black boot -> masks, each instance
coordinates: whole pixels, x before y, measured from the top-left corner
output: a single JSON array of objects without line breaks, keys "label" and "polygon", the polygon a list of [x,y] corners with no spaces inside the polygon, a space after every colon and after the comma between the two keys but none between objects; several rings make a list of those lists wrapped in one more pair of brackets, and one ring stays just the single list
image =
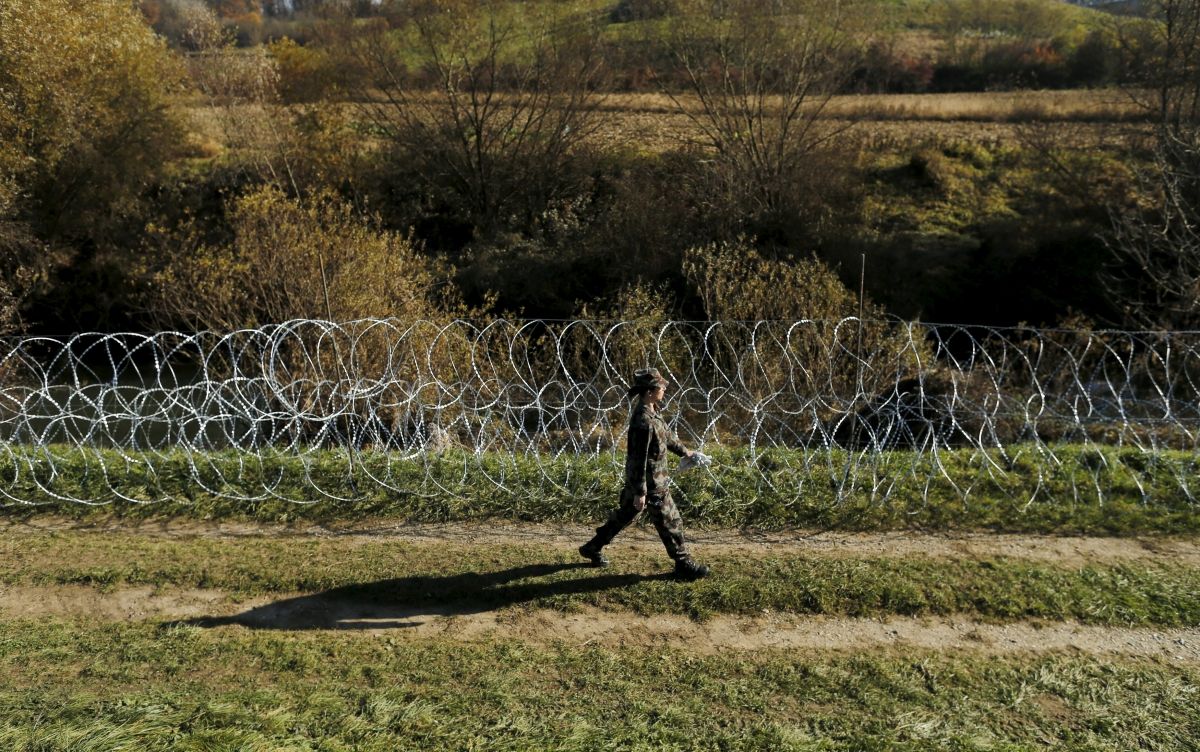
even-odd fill
[{"label": "black boot", "polygon": [[610,564],[610,560],[602,554],[601,547],[594,544],[594,542],[590,542],[581,546],[578,550],[580,555],[591,562],[592,567],[606,567]]},{"label": "black boot", "polygon": [[674,574],[676,579],[689,581],[701,579],[709,574],[709,567],[701,564],[689,557],[684,557],[676,560]]}]

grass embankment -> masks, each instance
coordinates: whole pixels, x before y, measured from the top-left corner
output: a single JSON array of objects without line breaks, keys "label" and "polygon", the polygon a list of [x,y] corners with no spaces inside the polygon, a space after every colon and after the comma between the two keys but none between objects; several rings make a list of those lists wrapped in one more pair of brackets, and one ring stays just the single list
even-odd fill
[{"label": "grass embankment", "polygon": [[[1100,534],[1190,533],[1200,532],[1200,506],[1190,495],[1200,490],[1197,455],[1179,451],[1144,452],[1131,448],[1056,445],[1008,447],[1005,451],[945,450],[934,455],[909,452],[848,453],[841,450],[715,449],[712,471],[678,474],[677,502],[690,524],[766,528],[807,527],[865,530],[917,528]],[[232,452],[124,452],[56,447],[41,449],[10,447],[0,461],[0,485],[11,498],[39,502],[33,506],[15,504],[2,508],[7,516],[49,511],[72,516],[111,515],[132,518],[175,516],[280,521],[301,520],[324,521],[388,517],[418,522],[492,518],[584,522],[602,519],[615,502],[624,459],[615,453],[598,457],[451,452],[404,457],[380,452],[359,453],[351,466],[344,451],[317,450],[299,457],[268,452],[254,458]],[[95,507],[54,497],[113,502]]]},{"label": "grass embankment", "polygon": [[238,540],[187,539],[166,540],[122,533],[69,532],[11,534],[0,547],[5,564],[0,583],[14,585],[152,586],[158,588],[211,588],[243,596],[303,593],[362,604],[500,609],[510,607],[570,610],[587,606],[646,614],[680,614],[698,618],[719,614],[754,615],[769,612],[847,616],[956,615],[989,620],[1037,618],[1105,625],[1200,626],[1200,571],[1180,564],[1116,562],[1073,566],[1009,558],[852,558],[811,556],[799,548],[763,556],[699,551],[715,570],[711,578],[683,587],[666,576],[669,561],[658,552],[620,549],[614,566],[603,571],[586,567],[568,546],[438,542],[430,544],[334,539],[256,537]]},{"label": "grass embankment", "polygon": [[676,648],[536,647],[517,642],[484,644],[435,639],[416,642],[338,633],[275,633],[127,625],[92,627],[42,622],[0,624],[0,746],[8,750],[181,750],[608,749],[917,750],[944,749],[1189,750],[1200,737],[1200,717],[1194,712],[1200,675],[1194,668],[1146,661],[1100,661],[1074,657],[983,658],[910,652],[854,656],[771,651],[701,657]]}]

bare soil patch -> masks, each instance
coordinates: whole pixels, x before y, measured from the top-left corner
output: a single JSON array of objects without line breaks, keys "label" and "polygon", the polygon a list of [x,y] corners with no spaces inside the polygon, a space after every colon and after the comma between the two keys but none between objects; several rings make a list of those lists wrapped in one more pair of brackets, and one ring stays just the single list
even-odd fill
[{"label": "bare soil patch", "polygon": [[0,617],[6,620],[54,617],[94,622],[165,620],[179,624],[226,629],[333,630],[356,633],[368,638],[382,636],[418,640],[433,636],[470,641],[517,639],[533,643],[580,646],[680,648],[701,654],[759,650],[866,651],[884,649],[952,650],[992,655],[1055,652],[1165,659],[1200,664],[1200,629],[1133,629],[1090,626],[1072,622],[989,624],[967,619],[894,617],[882,620],[838,617],[806,617],[769,613],[753,617],[721,616],[699,622],[680,616],[645,616],[589,609],[567,612],[513,608],[494,610],[458,605],[451,608],[408,607],[305,595],[237,600],[222,591],[188,589],[159,591],[146,587],[103,590],[75,585],[54,587],[9,587],[0,589]]},{"label": "bare soil patch", "polygon": [[[876,533],[852,533],[805,530],[770,532],[747,530],[689,529],[688,536],[698,557],[710,552],[766,557],[779,554],[867,558],[1020,558],[1071,566],[1110,562],[1156,562],[1200,566],[1200,540],[1168,537],[1095,537],[948,532],[930,533],[911,531]],[[495,521],[460,523],[418,524],[384,521],[333,526],[313,525],[282,525],[246,522],[178,520],[80,522],[63,518],[35,517],[0,524],[0,533],[11,536],[26,531],[80,531],[100,534],[121,533],[173,539],[206,538],[232,540],[266,537],[329,538],[366,543],[384,541],[435,545],[442,543],[511,545],[535,544],[572,549],[590,537],[594,529],[583,525]],[[638,524],[623,532],[610,549],[618,556],[622,548],[661,550],[661,544],[651,527]]]}]

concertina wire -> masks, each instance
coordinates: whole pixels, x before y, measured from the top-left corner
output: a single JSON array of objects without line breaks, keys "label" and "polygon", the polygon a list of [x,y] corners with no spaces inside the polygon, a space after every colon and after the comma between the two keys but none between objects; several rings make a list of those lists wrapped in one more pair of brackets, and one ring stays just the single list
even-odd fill
[{"label": "concertina wire", "polygon": [[[739,477],[738,493],[716,493],[723,503],[749,505],[766,493],[785,506],[818,497],[834,504],[853,498],[912,507],[948,495],[966,502],[985,493],[1020,503],[1101,503],[1120,494],[1147,503],[1194,500],[1200,417],[1200,333],[972,327],[849,318],[838,321],[495,321],[301,320],[240,331],[9,337],[0,344],[0,489],[4,505],[161,503],[181,500],[161,480],[171,474],[195,492],[244,502],[274,499],[306,504],[377,494],[464,496],[485,488],[548,498],[612,496],[620,480],[632,372],[639,367],[657,366],[671,383],[663,412],[683,443],[714,455],[715,463],[689,474],[688,482],[721,491],[729,476]],[[84,472],[87,483],[64,484],[70,472]],[[581,464],[593,463],[600,472],[575,472]]]}]

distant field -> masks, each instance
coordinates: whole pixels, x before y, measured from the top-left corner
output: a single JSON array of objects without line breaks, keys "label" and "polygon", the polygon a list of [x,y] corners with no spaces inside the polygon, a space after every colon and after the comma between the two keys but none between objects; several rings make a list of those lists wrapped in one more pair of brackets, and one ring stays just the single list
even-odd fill
[{"label": "distant field", "polygon": [[[836,119],[914,120],[993,122],[1060,121],[1117,122],[1145,120],[1145,111],[1129,92],[1115,89],[1023,90],[1001,92],[975,92],[932,94],[837,95],[829,100],[824,115]],[[601,95],[600,107],[604,112],[672,114],[680,111],[699,112],[703,104],[693,95],[683,94],[673,97],[663,93],[612,94]]]},{"label": "distant field", "polygon": [[[945,139],[1002,142],[1014,139],[1025,124],[1070,124],[1070,139],[1112,137],[1144,130],[1146,117],[1143,110],[1126,92],[1107,89],[970,93],[837,96],[831,99],[823,112],[822,121],[877,146],[940,138]],[[598,113],[592,143],[653,152],[666,151],[700,141],[701,133],[693,118],[701,112],[700,102],[692,95],[672,97],[659,93],[611,94],[597,97]],[[217,111],[194,98],[180,104],[193,131],[193,143],[206,145],[205,157],[218,153],[229,144],[228,130],[234,130],[243,143],[264,142],[278,136],[269,119],[284,117],[281,110],[250,105],[236,105]],[[349,118],[354,119],[352,105],[342,105],[350,109]]]},{"label": "distant field", "polygon": [[[1016,137],[1019,127],[1026,124],[1069,124],[1076,136],[1081,130],[1093,135],[1142,129],[1145,117],[1141,108],[1124,92],[1113,90],[1070,90],[981,93],[870,95],[840,96],[830,99],[820,119],[836,128],[846,127],[851,136],[882,144],[938,138],[985,141],[1007,141]],[[596,138],[614,144],[634,142],[646,150],[667,150],[697,140],[701,133],[691,118],[702,109],[696,97],[682,95],[673,100],[665,94],[610,94],[603,97]]]}]

